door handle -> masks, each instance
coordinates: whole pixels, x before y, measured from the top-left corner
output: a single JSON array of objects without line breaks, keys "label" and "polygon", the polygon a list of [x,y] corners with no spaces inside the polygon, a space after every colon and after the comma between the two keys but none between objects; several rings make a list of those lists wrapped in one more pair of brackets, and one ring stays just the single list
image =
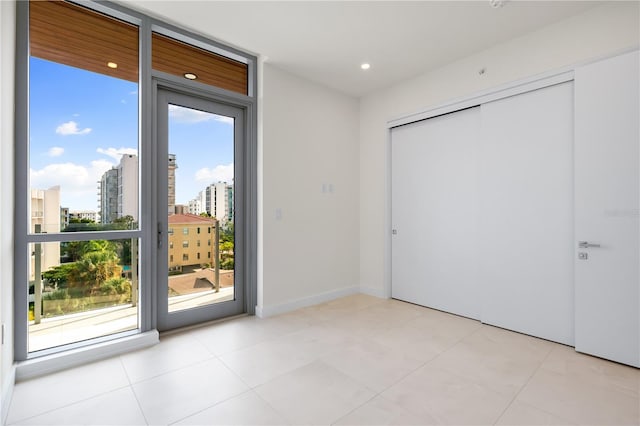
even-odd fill
[{"label": "door handle", "polygon": [[581,248],[600,248],[601,246],[600,244],[590,243],[586,241],[579,241],[578,243],[578,247]]}]

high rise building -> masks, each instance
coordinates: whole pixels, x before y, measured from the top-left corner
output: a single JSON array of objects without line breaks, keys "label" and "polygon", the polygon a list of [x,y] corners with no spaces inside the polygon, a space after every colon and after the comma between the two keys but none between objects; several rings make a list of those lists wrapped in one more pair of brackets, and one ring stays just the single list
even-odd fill
[{"label": "high rise building", "polygon": [[227,221],[234,222],[234,187],[232,183],[231,185],[227,185],[226,198],[227,196]]},{"label": "high rise building", "polygon": [[[30,233],[57,233],[61,231],[60,186],[55,186],[45,190],[37,189],[31,189],[30,202]],[[59,265],[60,259],[60,242],[53,242],[51,243],[45,243],[40,245],[41,270],[45,271],[54,266]],[[34,280],[35,264],[35,260],[37,253],[35,253],[35,247],[32,247],[31,264],[29,275],[29,280]]]},{"label": "high rise building", "polygon": [[118,195],[118,170],[114,167],[103,174],[100,181],[100,198],[99,202],[101,223],[105,224],[113,222],[117,217]]},{"label": "high rise building", "polygon": [[[138,169],[139,165],[137,156],[132,154],[126,154],[121,157],[119,164],[103,174],[99,183],[99,216],[102,224],[113,223],[115,219],[129,215],[138,220],[139,205],[138,182],[139,178]],[[169,154],[168,175],[168,200],[169,214],[175,214],[175,180],[176,158],[175,154]]]},{"label": "high rise building", "polygon": [[228,221],[233,222],[233,185],[230,185],[224,182],[217,182],[206,187],[204,196],[205,202],[204,211],[216,218],[223,224]]},{"label": "high rise building", "polygon": [[138,219],[138,156],[130,154],[123,155],[117,168],[118,174],[118,178],[117,218],[129,215],[133,217],[136,222]]},{"label": "high rise building", "polygon": [[199,215],[207,211],[206,208],[206,190],[199,191],[199,192],[195,199],[189,201],[188,208],[190,214]]},{"label": "high rise building", "polygon": [[176,189],[175,170],[178,166],[176,160],[176,154],[169,154],[168,157],[168,214],[170,215],[175,213],[175,195]]},{"label": "high rise building", "polygon": [[189,201],[188,206],[188,212],[189,214],[198,215],[203,211],[201,202],[199,198],[195,198],[195,199]]}]

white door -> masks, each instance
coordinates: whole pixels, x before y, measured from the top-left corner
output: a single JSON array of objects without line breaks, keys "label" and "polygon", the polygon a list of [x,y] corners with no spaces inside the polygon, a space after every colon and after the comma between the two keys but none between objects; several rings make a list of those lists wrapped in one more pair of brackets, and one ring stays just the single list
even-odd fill
[{"label": "white door", "polygon": [[[640,320],[639,316],[640,256],[640,184],[639,163],[640,157],[639,56],[637,51],[577,69],[575,73],[575,111],[576,115],[575,152],[575,210],[576,338],[576,350],[631,365],[640,366]],[[579,249],[579,241],[587,246]]]},{"label": "white door", "polygon": [[430,307],[477,319],[479,315],[475,245],[476,219],[475,199],[476,195],[476,154],[480,124],[480,108],[473,108],[392,129],[392,219],[394,231],[392,238],[392,297]]},{"label": "white door", "polygon": [[482,134],[478,156],[478,243],[479,285],[481,289],[482,322],[570,345],[574,343],[573,210],[573,82],[567,82],[487,103],[482,105]]}]

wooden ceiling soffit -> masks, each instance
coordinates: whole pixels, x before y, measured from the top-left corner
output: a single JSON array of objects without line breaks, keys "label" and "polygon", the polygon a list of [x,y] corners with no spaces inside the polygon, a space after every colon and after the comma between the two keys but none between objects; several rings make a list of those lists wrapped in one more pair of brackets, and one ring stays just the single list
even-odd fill
[{"label": "wooden ceiling soffit", "polygon": [[[29,1],[29,32],[30,52],[32,56],[47,60],[137,83],[139,79],[138,75],[139,63],[139,44],[138,27],[81,7],[62,1]],[[117,64],[117,68],[111,68],[106,64],[110,62]]]},{"label": "wooden ceiling soffit", "polygon": [[248,91],[248,68],[246,64],[230,59],[153,32],[152,39],[152,66],[155,70],[181,77],[188,73],[196,75],[195,81],[246,95]]}]

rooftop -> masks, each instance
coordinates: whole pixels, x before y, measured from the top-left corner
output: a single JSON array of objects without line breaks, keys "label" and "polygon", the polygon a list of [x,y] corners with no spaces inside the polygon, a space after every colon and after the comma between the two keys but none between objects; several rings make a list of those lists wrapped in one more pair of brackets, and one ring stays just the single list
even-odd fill
[{"label": "rooftop", "polygon": [[210,225],[215,223],[215,218],[203,217],[198,215],[190,214],[173,214],[168,217],[168,224],[204,224]]}]

